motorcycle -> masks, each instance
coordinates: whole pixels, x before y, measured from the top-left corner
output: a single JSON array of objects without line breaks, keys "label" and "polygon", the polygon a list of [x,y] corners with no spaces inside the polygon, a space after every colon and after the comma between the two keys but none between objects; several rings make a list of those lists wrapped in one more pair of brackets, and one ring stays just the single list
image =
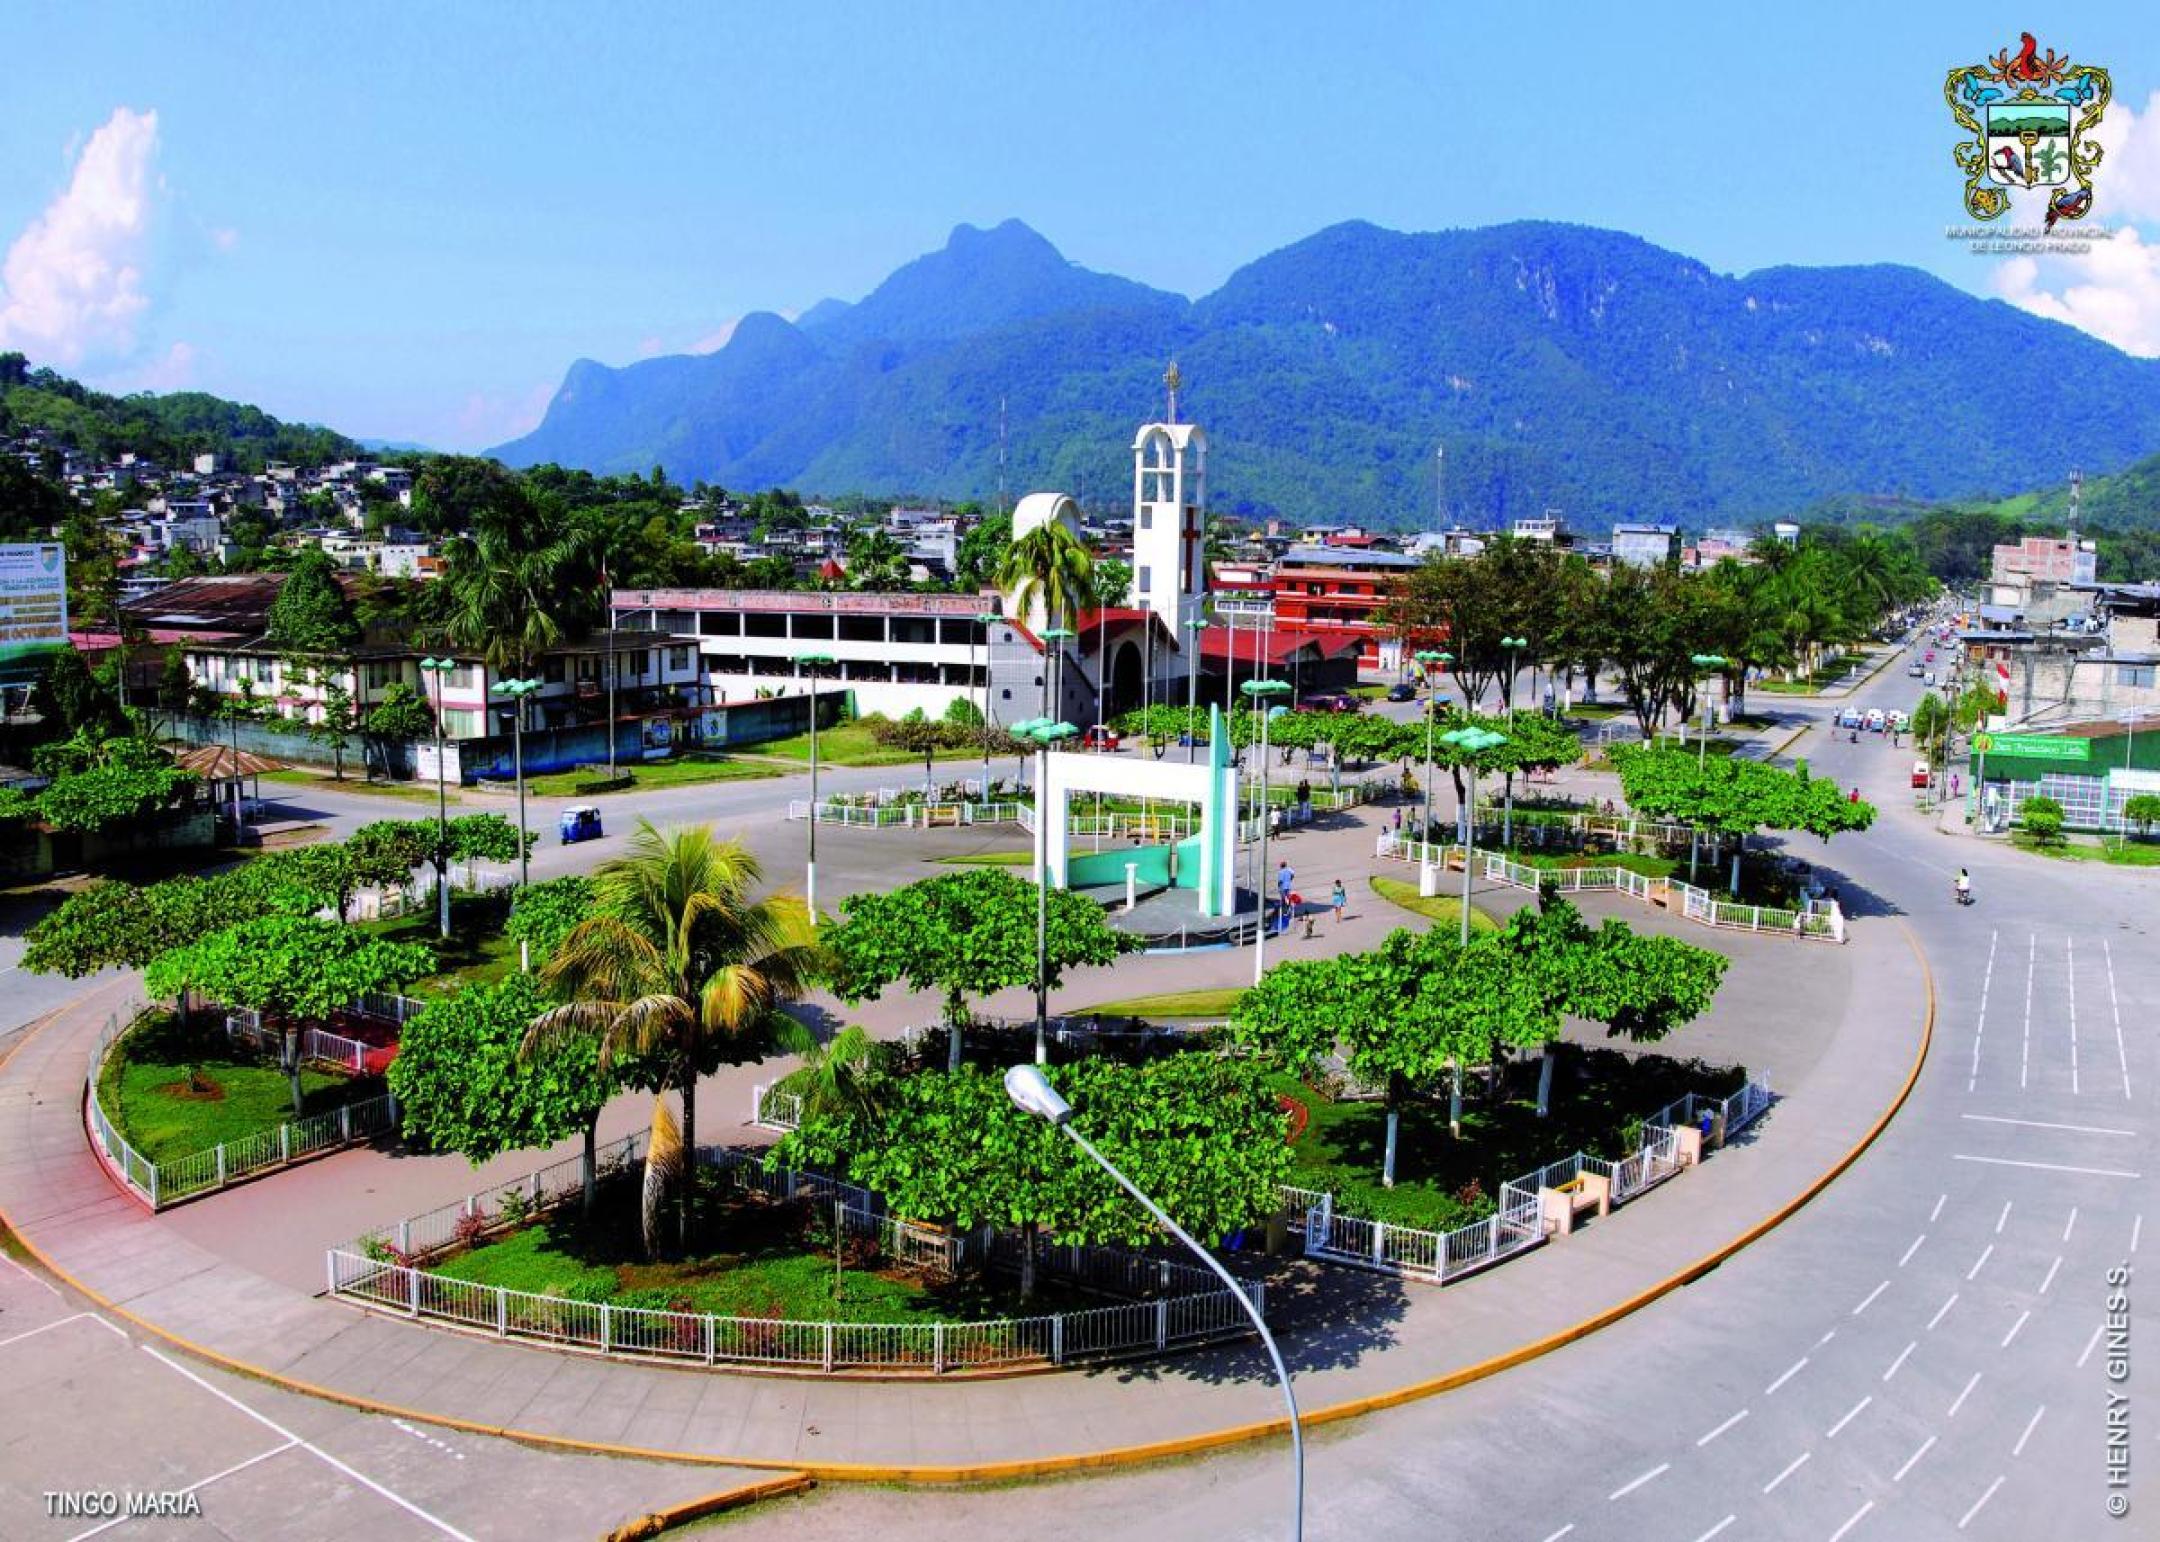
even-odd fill
[{"label": "motorcycle", "polygon": [[1961,884],[1956,887],[1956,902],[1961,906],[1969,906],[1974,902],[1973,893],[1969,885]]}]

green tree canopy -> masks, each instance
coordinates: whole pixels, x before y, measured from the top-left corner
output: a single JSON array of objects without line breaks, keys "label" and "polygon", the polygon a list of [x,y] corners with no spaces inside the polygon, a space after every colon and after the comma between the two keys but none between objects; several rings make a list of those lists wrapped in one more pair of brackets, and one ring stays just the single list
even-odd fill
[{"label": "green tree canopy", "polygon": [[337,564],[318,546],[303,551],[285,577],[267,615],[268,639],[291,659],[319,659],[342,657],[360,642],[361,630],[339,578]]},{"label": "green tree canopy", "polygon": [[145,988],[152,996],[169,999],[191,990],[227,1005],[252,1008],[278,1018],[323,1018],[365,993],[393,991],[434,970],[434,951],[424,944],[385,941],[312,916],[270,915],[226,927],[156,958],[145,971]]}]

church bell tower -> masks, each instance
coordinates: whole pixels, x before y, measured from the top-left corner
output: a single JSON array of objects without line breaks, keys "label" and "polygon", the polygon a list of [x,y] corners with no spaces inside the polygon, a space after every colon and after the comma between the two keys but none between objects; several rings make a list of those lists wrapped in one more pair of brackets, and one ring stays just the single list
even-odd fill
[{"label": "church bell tower", "polygon": [[1186,623],[1200,621],[1207,582],[1204,537],[1207,441],[1198,425],[1178,422],[1177,395],[1182,379],[1174,361],[1164,376],[1168,406],[1165,421],[1143,424],[1134,441],[1133,578],[1130,604],[1153,611],[1174,639],[1179,651],[1169,659],[1157,658],[1160,677],[1182,681],[1187,671],[1197,668],[1197,639]]}]

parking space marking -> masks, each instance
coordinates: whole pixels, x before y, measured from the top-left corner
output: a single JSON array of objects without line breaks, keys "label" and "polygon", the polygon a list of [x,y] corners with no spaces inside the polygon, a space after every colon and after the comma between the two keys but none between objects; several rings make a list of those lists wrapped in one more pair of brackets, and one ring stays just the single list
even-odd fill
[{"label": "parking space marking", "polygon": [[1546,1537],[1542,1542],[1558,1542],[1575,1530],[1575,1524],[1571,1522],[1566,1524]]},{"label": "parking space marking", "polygon": [[[1982,985],[1968,1080],[1968,1093],[1972,1092],[1976,1086],[1994,961],[1999,932],[1991,932],[1990,945]],[[1937,1201],[1937,1214],[1941,1209],[1942,1199]]]},{"label": "parking space marking", "polygon": [[1874,1508],[1874,1501],[1870,1500],[1863,1504],[1861,1508],[1831,1535],[1828,1542],[1840,1542]]},{"label": "parking space marking", "polygon": [[1995,1235],[2000,1236],[2004,1230],[2012,1209],[2013,1202],[2005,1201],[1994,1230]]},{"label": "parking space marking", "polygon": [[1910,1341],[1899,1353],[1883,1374],[1882,1380],[1886,1383],[1893,1378],[1917,1346],[1917,1341]]},{"label": "parking space marking", "polygon": [[2075,972],[2074,957],[2074,939],[2066,935],[2066,971],[2068,982],[2066,994],[2072,1093],[2077,1096],[2080,1092]]},{"label": "parking space marking", "polygon": [[[1885,1279],[1866,1296],[1852,1311],[1852,1315],[1856,1317],[1864,1313],[1869,1306],[1885,1291],[1889,1288],[1890,1281]],[[1910,1256],[1909,1249],[1906,1257]]]},{"label": "parking space marking", "polygon": [[1937,1310],[1927,1324],[1927,1330],[1932,1331],[1955,1304],[1959,1298],[1959,1293],[1953,1292]]},{"label": "parking space marking", "polygon": [[2046,1405],[2042,1404],[2035,1411],[2022,1433],[2013,1449],[2013,1458],[2019,1457],[2046,1410]]},{"label": "parking space marking", "polygon": [[2103,939],[2110,1006],[2113,1019],[2123,1093],[2127,1102],[2131,1097],[2131,1089],[2127,1066],[2127,1055],[2113,969],[2111,943],[2108,939]]},{"label": "parking space marking", "polygon": [[0,1263],[4,1263],[57,1298],[62,1294],[58,1287],[4,1252],[0,1252]]},{"label": "parking space marking", "polygon": [[2001,1342],[2000,1347],[2007,1348],[2016,1337],[2030,1317],[2031,1311],[2027,1309],[2021,1313]]},{"label": "parking space marking", "polygon": [[2063,1262],[2063,1255],[2058,1255],[2050,1265],[2037,1293],[2043,1295],[2048,1292]]},{"label": "parking space marking", "polygon": [[1926,1239],[1927,1234],[1923,1232],[1916,1236],[1900,1258],[1898,1267],[1903,1268],[1915,1254]]},{"label": "parking space marking", "polygon": [[2079,1207],[2073,1206],[2070,1211],[2062,1236],[2061,1241],[2065,1244],[2069,1243],[2079,1212]]},{"label": "parking space marking", "polygon": [[1954,1418],[1982,1377],[1982,1373],[1976,1371],[1968,1381],[1950,1407],[1946,1416]]},{"label": "parking space marking", "polygon": [[1983,1251],[1967,1274],[1966,1280],[1971,1283],[1991,1256],[1995,1245],[1991,1243],[1984,1247]]},{"label": "parking space marking", "polygon": [[[302,1445],[298,1437],[293,1437],[276,1446],[244,1460],[174,1492],[177,1495],[193,1494],[217,1482]],[[124,1524],[135,1517],[119,1516],[101,1523],[70,1538],[68,1542],[82,1542],[114,1527]]]},{"label": "parking space marking", "polygon": [[2122,1128],[2079,1125],[1965,1113],[1959,1117],[1969,1121],[2104,1136],[2134,1137],[2138,1132]]},{"label": "parking space marking", "polygon": [[1872,1395],[1868,1395],[1834,1423],[1827,1432],[1826,1438],[1833,1439],[1872,1402]]},{"label": "parking space marking", "polygon": [[93,1314],[84,1312],[57,1319],[39,1326],[0,1340],[0,1349],[4,1349],[19,1342],[55,1329],[77,1322],[87,1320],[96,1320]]},{"label": "parking space marking", "polygon": [[2017,1160],[1965,1154],[1953,1154],[1953,1160],[1982,1164],[2083,1175],[2130,1179],[2142,1177],[2139,1172]]},{"label": "parking space marking", "polygon": [[1960,1520],[1957,1528],[1962,1531],[1967,1528],[1972,1520],[1976,1517],[2001,1486],[2004,1480],[1999,1474]]},{"label": "parking space marking", "polygon": [[1774,1394],[1795,1375],[1809,1363],[1809,1357],[1803,1356],[1770,1384],[1765,1393],[1766,1396]]},{"label": "parking space marking", "polygon": [[2104,1327],[2104,1323],[2096,1325],[2088,1342],[2075,1363],[2075,1369],[2082,1369],[2099,1343]]},{"label": "parking space marking", "polygon": [[1931,1434],[1893,1475],[1893,1482],[1900,1482],[1907,1474],[1937,1441],[1937,1437]]},{"label": "parking space marking", "polygon": [[306,1440],[151,1346],[142,1344],[143,1352],[274,1432],[297,1444],[314,1456],[457,1542],[476,1542],[473,1538],[433,1514],[355,1469],[313,1443]]},{"label": "parking space marking", "polygon": [[1767,1495],[1776,1489],[1782,1482],[1811,1458],[1812,1452],[1804,1452],[1772,1479],[1762,1490],[1763,1494]]},{"label": "parking space marking", "polygon": [[1670,1470],[1670,1463],[1664,1463],[1635,1478],[1608,1496],[1610,1501],[1615,1501],[1635,1491]]},{"label": "parking space marking", "polygon": [[1929,1224],[1933,1224],[1939,1219],[1947,1201],[1947,1192],[1939,1195],[1929,1217]]},{"label": "parking space marking", "polygon": [[2020,1074],[2020,1089],[2028,1087],[2033,986],[2036,963],[2036,934],[2029,936],[2028,959],[2028,975],[2025,989]]},{"label": "parking space marking", "polygon": [[1734,1523],[1736,1519],[1735,1514],[1729,1514],[1696,1539],[1696,1542],[1710,1542]]},{"label": "parking space marking", "polygon": [[1749,1416],[1749,1409],[1743,1408],[1701,1437],[1695,1442],[1698,1448],[1704,1447]]}]

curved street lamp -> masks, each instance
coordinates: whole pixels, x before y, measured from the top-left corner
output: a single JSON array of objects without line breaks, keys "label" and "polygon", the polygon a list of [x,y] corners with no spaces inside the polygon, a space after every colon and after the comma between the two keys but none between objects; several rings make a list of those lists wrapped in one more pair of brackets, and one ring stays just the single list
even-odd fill
[{"label": "curved street lamp", "polygon": [[451,936],[448,867],[447,817],[443,728],[443,695],[446,674],[458,666],[452,657],[437,658],[430,656],[419,661],[418,668],[435,679],[435,738],[438,793],[438,834],[435,861],[437,873],[439,932],[445,941]]},{"label": "curved street lamp", "polygon": [[1469,921],[1475,850],[1475,818],[1478,765],[1477,756],[1508,742],[1506,734],[1473,726],[1454,730],[1440,736],[1440,740],[1463,753],[1469,773],[1469,787],[1466,805],[1468,813],[1465,823],[1466,842],[1460,940],[1467,947],[1470,933]]},{"label": "curved street lamp", "polygon": [[989,627],[1006,619],[995,612],[985,611],[977,614],[974,621],[983,628],[983,644],[984,654],[982,692],[982,736],[984,769],[982,802],[990,801],[991,769],[991,737],[989,731],[991,720],[991,666],[989,636]]},{"label": "curved street lamp", "polygon": [[1453,662],[1453,653],[1445,651],[1421,650],[1413,656],[1423,668],[1428,678],[1428,690],[1425,705],[1426,729],[1425,777],[1422,819],[1419,834],[1426,860],[1425,865],[1429,865],[1432,810],[1432,788],[1434,776],[1434,729],[1439,687],[1430,680],[1435,665],[1443,667]]},{"label": "curved street lamp", "polygon": [[[1291,693],[1291,687],[1285,682],[1269,678],[1246,681],[1241,689],[1253,702],[1259,726],[1260,797],[1258,807],[1255,889],[1259,912],[1255,943],[1254,984],[1259,985],[1264,969],[1264,947],[1267,925],[1266,886],[1269,876],[1265,864],[1268,829],[1272,810],[1268,798],[1268,778],[1269,764],[1268,727],[1279,707],[1263,710],[1263,702]],[[1286,931],[1288,926],[1287,896],[1282,922]]]},{"label": "curved street lamp", "polygon": [[1202,635],[1207,631],[1209,624],[1203,617],[1192,617],[1182,622],[1190,652],[1186,661],[1188,679],[1187,732],[1188,763],[1195,763],[1197,758],[1197,738],[1196,705]]},{"label": "curved street lamp", "polygon": [[1282,1391],[1287,1411],[1294,1475],[1294,1497],[1290,1528],[1291,1542],[1301,1542],[1304,1477],[1301,1421],[1290,1375],[1262,1314],[1229,1271],[1072,1126],[1072,1108],[1035,1066],[1013,1066],[1004,1075],[1004,1088],[1015,1106],[1061,1130],[1162,1226],[1224,1283],[1252,1323],[1268,1355]]},{"label": "curved street lamp", "polygon": [[[1012,727],[1014,735],[1037,745],[1036,800],[1036,880],[1038,889],[1035,1064],[1042,1065],[1047,1060],[1047,874],[1048,814],[1043,793],[1047,771],[1047,757],[1050,747],[1078,735],[1079,730],[1071,723],[1046,717],[1027,720]],[[958,1071],[959,1038],[953,1035],[948,1063],[950,1070]]]},{"label": "curved street lamp", "polygon": [[817,669],[835,664],[836,658],[830,653],[810,652],[795,656],[798,673],[808,672],[812,683],[808,693],[810,746],[810,793],[806,871],[806,905],[812,927],[816,927],[818,915],[815,884],[816,836],[819,809],[818,794],[819,763]]},{"label": "curved street lamp", "polygon": [[512,699],[512,710],[514,750],[514,774],[517,788],[520,877],[520,887],[529,886],[529,844],[526,826],[526,788],[522,767],[522,726],[525,699],[541,690],[544,683],[537,679],[514,679],[502,682],[498,690]]},{"label": "curved street lamp", "polygon": [[1509,659],[1509,673],[1505,695],[1508,719],[1511,725],[1514,713],[1513,697],[1518,669],[1518,658],[1520,650],[1529,646],[1528,639],[1511,635],[1501,638],[1501,646],[1507,650]]}]

